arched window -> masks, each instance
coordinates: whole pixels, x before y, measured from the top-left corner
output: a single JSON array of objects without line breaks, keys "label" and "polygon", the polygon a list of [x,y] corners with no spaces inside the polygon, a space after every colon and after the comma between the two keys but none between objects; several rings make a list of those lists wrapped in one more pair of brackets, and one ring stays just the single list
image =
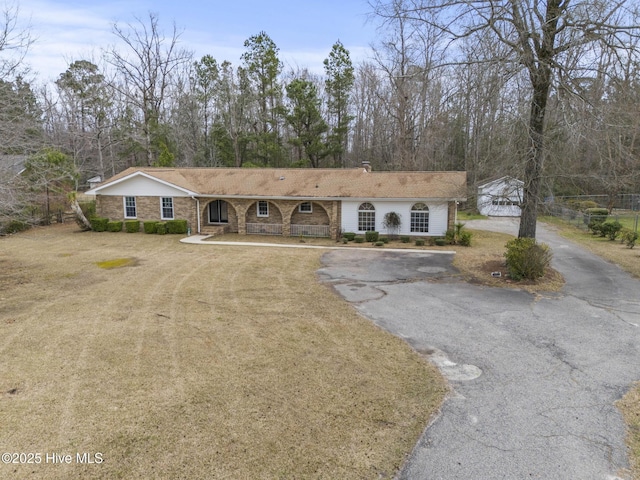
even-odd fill
[{"label": "arched window", "polygon": [[426,204],[422,203],[417,203],[413,205],[411,211],[410,228],[410,232],[425,233],[429,231],[429,210]]},{"label": "arched window", "polygon": [[358,231],[375,231],[375,209],[372,204],[367,202],[360,205],[358,211]]}]

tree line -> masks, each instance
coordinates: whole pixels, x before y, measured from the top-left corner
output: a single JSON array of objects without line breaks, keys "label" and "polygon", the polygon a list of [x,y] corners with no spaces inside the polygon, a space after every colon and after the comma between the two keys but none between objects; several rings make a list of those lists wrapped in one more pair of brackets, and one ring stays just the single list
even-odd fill
[{"label": "tree line", "polygon": [[520,236],[534,236],[537,205],[547,197],[588,193],[636,193],[639,185],[640,83],[638,55],[638,5],[636,1],[500,0],[390,0],[371,2],[372,16],[380,30],[371,58],[354,65],[345,46],[336,40],[324,61],[324,75],[301,68],[285,71],[275,41],[264,31],[247,38],[238,64],[208,55],[198,59],[181,46],[179,30],[163,31],[156,13],[112,28],[120,47],[103,50],[101,58],[74,60],[52,85],[38,85],[24,75],[9,43],[28,48],[29,36],[10,34],[0,45],[0,154],[33,156],[47,148],[65,153],[74,168],[77,187],[96,174],[106,178],[130,166],[193,166],[351,168],[366,160],[377,170],[467,170],[471,192],[483,180],[508,174],[525,180],[524,221]]}]

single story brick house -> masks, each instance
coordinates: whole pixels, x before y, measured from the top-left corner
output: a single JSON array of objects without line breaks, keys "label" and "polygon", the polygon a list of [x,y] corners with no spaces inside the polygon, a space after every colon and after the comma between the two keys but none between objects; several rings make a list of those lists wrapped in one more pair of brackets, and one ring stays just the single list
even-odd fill
[{"label": "single story brick house", "polygon": [[[384,233],[421,236],[442,236],[455,222],[457,202],[466,200],[466,172],[373,172],[366,164],[363,168],[343,169],[173,168],[134,167],[121,172],[86,193],[96,195],[97,215],[114,220],[153,220],[186,219],[193,233],[214,234],[229,232],[244,234],[267,234],[289,236],[322,236],[337,239],[341,232],[362,232],[374,230]],[[402,225],[397,232],[387,232],[382,225],[387,212],[399,213]]]},{"label": "single story brick house", "polygon": [[504,176],[499,178],[482,182],[478,187],[477,202],[478,211],[483,215],[492,216],[499,216],[518,217],[522,214],[520,206],[523,198],[523,187],[524,183],[520,180],[509,176]]}]

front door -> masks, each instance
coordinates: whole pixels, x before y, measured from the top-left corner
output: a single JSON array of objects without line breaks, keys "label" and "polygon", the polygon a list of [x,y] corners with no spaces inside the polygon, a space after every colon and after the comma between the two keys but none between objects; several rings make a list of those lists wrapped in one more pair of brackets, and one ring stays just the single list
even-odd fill
[{"label": "front door", "polygon": [[228,206],[226,201],[220,200],[214,200],[209,205],[209,223],[228,223]]}]

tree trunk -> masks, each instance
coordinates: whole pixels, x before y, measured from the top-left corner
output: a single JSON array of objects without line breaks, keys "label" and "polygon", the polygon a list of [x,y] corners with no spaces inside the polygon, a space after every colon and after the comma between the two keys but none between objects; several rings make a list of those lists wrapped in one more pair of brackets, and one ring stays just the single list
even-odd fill
[{"label": "tree trunk", "polygon": [[75,214],[77,219],[78,224],[85,230],[90,230],[92,229],[90,221],[86,217],[83,212],[77,200],[75,193],[72,193],[70,200],[70,204],[71,208]]},{"label": "tree trunk", "polygon": [[529,147],[527,152],[524,176],[523,199],[521,206],[521,214],[518,238],[535,238],[538,206],[540,200],[541,182],[541,175],[544,163],[544,121],[550,81],[550,69],[544,66],[539,67],[547,72],[541,72],[542,80],[534,85],[534,90],[531,108],[529,130]]}]

